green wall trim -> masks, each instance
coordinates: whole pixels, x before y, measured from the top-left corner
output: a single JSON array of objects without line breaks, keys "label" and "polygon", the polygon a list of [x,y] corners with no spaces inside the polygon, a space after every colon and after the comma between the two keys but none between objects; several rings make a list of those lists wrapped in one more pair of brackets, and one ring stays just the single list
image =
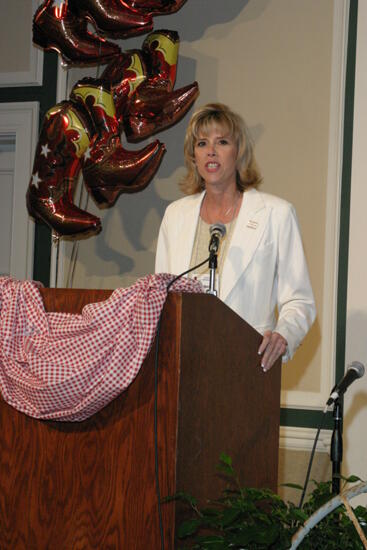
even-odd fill
[{"label": "green wall trim", "polygon": [[339,257],[338,274],[337,307],[336,346],[336,380],[339,380],[343,375],[345,368],[346,327],[347,305],[348,263],[349,241],[350,207],[353,133],[355,77],[358,7],[358,0],[352,0],[350,4],[347,53],[344,118],[343,153],[341,197],[340,225],[339,234]]},{"label": "green wall trim", "polygon": [[[323,415],[323,411],[319,410],[306,410],[281,408],[280,415],[280,425],[290,427],[318,428],[321,423]],[[334,423],[332,411],[327,412],[323,427],[325,429],[333,429]]]},{"label": "green wall trim", "polygon": [[[345,352],[346,330],[348,263],[349,237],[350,204],[352,156],[355,76],[357,30],[358,6],[358,0],[351,0],[350,5],[348,27],[348,35],[346,69],[344,117],[343,140],[342,176],[341,187],[341,204],[339,234],[338,283],[337,292],[336,344],[336,353],[335,376],[337,381],[342,377],[345,369]],[[317,428],[321,420],[323,414],[322,410],[316,411],[301,409],[285,409],[281,409],[280,422],[282,426]],[[332,413],[328,413],[325,427],[333,428]]]}]

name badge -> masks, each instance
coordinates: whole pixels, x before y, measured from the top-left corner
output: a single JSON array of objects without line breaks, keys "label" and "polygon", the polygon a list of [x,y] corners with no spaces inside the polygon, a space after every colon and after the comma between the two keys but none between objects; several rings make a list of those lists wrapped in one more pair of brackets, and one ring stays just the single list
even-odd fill
[{"label": "name badge", "polygon": [[258,222],[254,220],[248,220],[247,224],[245,225],[249,228],[253,229],[257,229],[258,225]]}]

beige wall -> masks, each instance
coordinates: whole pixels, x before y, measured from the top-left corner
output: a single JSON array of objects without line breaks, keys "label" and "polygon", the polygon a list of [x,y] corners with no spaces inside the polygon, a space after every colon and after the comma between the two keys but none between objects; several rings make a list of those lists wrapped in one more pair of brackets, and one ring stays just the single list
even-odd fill
[{"label": "beige wall", "polygon": [[27,0],[0,0],[0,14],[2,20],[0,38],[0,73],[9,73],[13,71],[28,71],[30,62],[29,57],[32,29],[29,23],[32,17],[33,9],[32,0]]},{"label": "beige wall", "polygon": [[[278,494],[286,501],[290,501],[297,505],[299,504],[302,494],[301,490],[286,486],[286,484],[296,484],[303,487],[305,482],[306,474],[309,465],[310,455],[310,450],[305,451],[303,450],[285,449],[281,448],[279,454],[278,481]],[[306,502],[307,500],[307,495],[314,490],[315,486],[312,480],[319,481],[323,481],[330,480],[332,475],[332,469],[330,459],[328,454],[324,452],[316,452],[314,458],[310,475],[309,481],[306,492]]]},{"label": "beige wall", "polygon": [[[230,0],[224,13],[222,0],[191,0],[176,14],[156,19],[155,29],[167,27],[178,31],[181,38],[177,87],[198,79],[201,92],[196,105],[218,100],[229,104],[246,118],[256,143],[256,153],[264,178],[262,190],[281,196],[295,204],[301,227],[318,309],[318,319],[294,360],[284,368],[282,400],[291,406],[322,406],[331,382],[332,362],[329,351],[332,345],[333,285],[329,280],[334,278],[336,265],[335,230],[331,231],[331,240],[327,241],[327,223],[335,224],[337,209],[327,213],[330,172],[336,169],[339,159],[338,144],[334,144],[335,154],[330,163],[330,151],[335,135],[330,133],[331,119],[340,121],[339,103],[333,100],[332,78],[335,64],[338,68],[343,64],[342,49],[335,54],[335,18],[342,15],[334,16],[334,0],[249,0]],[[99,235],[79,242],[73,282],[73,287],[112,288],[131,285],[137,278],[153,271],[156,242],[160,221],[167,203],[181,196],[176,185],[183,171],[182,145],[188,115],[183,121],[158,136],[168,147],[158,174],[146,190],[138,194],[121,196],[113,209],[101,211],[90,201],[87,209],[103,218],[103,232]],[[85,75],[97,76],[97,69],[73,70],[67,72],[67,97],[74,82]],[[59,286],[66,286],[68,279],[68,258],[74,245],[66,243],[66,261],[61,263]],[[121,42],[122,49],[140,46],[144,38]],[[338,182],[333,180],[330,201],[336,201]],[[332,251],[326,263],[325,247]],[[324,327],[329,327],[329,332],[324,334]]]}]

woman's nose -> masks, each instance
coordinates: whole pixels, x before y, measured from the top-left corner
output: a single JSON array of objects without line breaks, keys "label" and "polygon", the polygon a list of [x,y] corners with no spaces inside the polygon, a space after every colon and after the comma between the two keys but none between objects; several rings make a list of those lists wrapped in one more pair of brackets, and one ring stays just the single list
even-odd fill
[{"label": "woman's nose", "polygon": [[211,156],[215,156],[216,154],[216,150],[215,145],[209,145],[208,151],[208,155]]}]

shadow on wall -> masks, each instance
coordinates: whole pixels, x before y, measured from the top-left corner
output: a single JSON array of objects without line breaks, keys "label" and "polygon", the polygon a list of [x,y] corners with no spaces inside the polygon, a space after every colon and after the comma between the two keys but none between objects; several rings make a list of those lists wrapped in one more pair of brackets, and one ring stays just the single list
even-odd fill
[{"label": "shadow on wall", "polygon": [[[178,31],[182,40],[189,41],[193,41],[201,39],[208,29],[213,26],[217,26],[216,33],[220,39],[226,34],[221,34],[220,27],[236,18],[244,11],[248,20],[256,19],[266,8],[270,0],[187,0],[187,2],[179,11],[174,14],[155,19],[155,28],[163,28],[163,26],[167,26]],[[227,32],[223,29],[223,33]]]},{"label": "shadow on wall", "polygon": [[[78,255],[87,275],[97,277],[126,275],[138,277],[154,271],[155,247],[161,220],[168,204],[181,196],[178,184],[184,172],[183,145],[188,122],[194,109],[210,101],[221,101],[217,96],[218,82],[218,53],[214,50],[209,55],[195,50],[195,43],[211,33],[211,28],[215,26],[215,37],[222,39],[229,32],[227,24],[236,20],[242,23],[244,19],[250,21],[259,17],[269,4],[269,0],[231,0],[224,5],[223,0],[189,0],[177,13],[154,18],[154,29],[173,29],[179,33],[181,43],[178,62],[176,89],[197,80],[200,88],[200,95],[194,106],[184,118],[172,127],[136,145],[127,143],[122,135],[124,147],[130,150],[143,147],[150,141],[157,139],[165,143],[167,150],[160,167],[154,179],[144,191],[130,195],[122,194],[111,209],[101,210],[91,203],[89,210],[102,218],[103,231],[88,242],[83,243],[83,248]],[[67,87],[69,91],[78,80],[86,76],[98,77],[103,72],[103,66],[93,70],[72,68],[68,73]],[[117,41],[123,51],[141,47],[145,36]],[[256,142],[263,130],[260,126],[249,130]],[[205,68],[205,75],[198,74],[198,63]],[[93,255],[96,261],[91,261]]]},{"label": "shadow on wall", "polygon": [[[143,222],[151,210],[155,211],[156,224],[151,233],[152,243],[157,239],[160,221],[168,204],[181,196],[178,185],[179,179],[176,174],[177,169],[184,166],[183,149],[185,132],[193,110],[209,101],[216,101],[217,79],[218,74],[216,52],[213,52],[213,57],[205,56],[205,79],[201,79],[201,75],[197,73],[197,61],[193,58],[179,54],[176,88],[197,80],[200,88],[200,95],[194,106],[179,123],[155,136],[166,144],[167,150],[154,182],[145,190],[133,198],[121,196],[114,208],[118,208],[121,219],[121,224],[132,247],[138,251],[145,247],[141,239]],[[155,18],[155,29],[167,28],[176,30],[179,34],[181,42],[189,43],[200,39],[212,26],[216,26],[216,34],[221,37],[220,28],[242,14],[250,19],[254,19],[265,10],[269,0],[230,0],[223,10],[223,0],[188,0],[181,10],[175,14]],[[255,142],[263,132],[263,128],[249,128]],[[111,217],[111,212],[104,218],[104,225],[108,224]],[[134,39],[133,47],[139,47],[141,39]],[[122,49],[126,48],[125,43],[120,43]],[[228,32],[223,27],[223,33]],[[130,149],[132,144],[126,144]]]}]

